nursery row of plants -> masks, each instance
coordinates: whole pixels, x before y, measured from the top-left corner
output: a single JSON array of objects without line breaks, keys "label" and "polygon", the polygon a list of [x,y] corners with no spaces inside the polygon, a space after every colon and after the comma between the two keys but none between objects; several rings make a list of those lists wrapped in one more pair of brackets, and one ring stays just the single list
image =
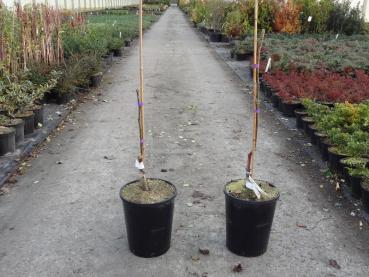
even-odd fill
[{"label": "nursery row of plants", "polygon": [[[260,75],[260,85],[267,99],[287,117],[296,117],[297,127],[304,130],[306,135],[310,137],[312,144],[317,146],[321,152],[323,160],[327,161],[332,172],[345,179],[345,183],[351,191],[353,197],[362,200],[364,209],[369,213],[369,64],[369,35],[365,34],[349,35],[328,33],[323,34],[315,33],[310,35],[306,29],[302,34],[266,33],[261,50]],[[253,40],[252,35],[240,36],[238,32],[236,37],[228,36],[227,39],[222,38],[222,42],[230,42],[230,55],[238,60],[249,60],[252,65],[253,49]],[[211,42],[214,32],[200,25],[199,29],[209,36]],[[269,59],[268,73],[265,71]],[[228,26],[226,21],[222,27]],[[247,34],[246,28],[243,34]]]},{"label": "nursery row of plants", "polygon": [[[336,0],[265,0],[259,2],[259,15],[258,28],[265,29],[267,33],[272,32],[295,34],[305,33],[321,34],[327,32],[337,34],[336,33],[349,35],[366,33],[369,29],[363,18],[362,12],[359,7],[352,7],[349,0],[340,1]],[[191,18],[195,25],[201,27],[218,34],[223,34],[229,38],[241,38],[252,32],[252,28],[254,19],[254,0],[238,0],[234,1],[218,0],[179,0],[179,5]],[[219,39],[219,35],[210,38],[214,40]]]},{"label": "nursery row of plants", "polygon": [[[60,11],[48,6],[38,4],[26,6],[17,5],[15,11],[7,9],[6,5],[0,4],[0,156],[15,150],[15,145],[22,142],[24,136],[33,132],[35,128],[42,126],[43,122],[43,103],[48,100],[61,104],[69,100],[74,94],[85,91],[90,87],[97,86],[101,80],[103,68],[111,64],[113,55],[120,56],[124,46],[129,46],[132,39],[136,38],[139,33],[139,25],[137,13],[137,8],[109,11],[103,11],[92,14],[75,14]],[[159,18],[155,13],[148,13],[144,18],[144,28],[147,28]]]},{"label": "nursery row of plants", "polygon": [[[264,74],[264,79],[284,101],[293,102],[298,101],[303,98],[308,98],[326,102],[342,102],[359,103],[369,98],[369,92],[367,88],[369,84],[369,34],[361,34],[349,36],[340,33],[328,33],[322,34],[305,30],[302,34],[266,33],[261,52],[260,72],[264,73],[268,60],[271,61],[268,74]],[[232,14],[233,9],[238,13],[246,10],[252,19],[254,1],[241,1],[222,3],[216,1],[181,1],[181,7],[189,13],[190,18],[196,18],[197,10],[201,9],[206,16],[202,17],[202,24],[197,24],[200,30],[209,36],[210,41],[218,40],[231,43],[231,56],[239,60],[251,59],[253,52],[253,46],[252,35],[247,35],[247,29],[234,35],[227,33],[227,27],[229,23],[227,15]],[[323,5],[331,7],[330,12],[334,13],[335,9],[345,8],[347,17],[358,9],[346,7],[347,3],[331,1],[329,6],[327,1],[310,1],[296,1],[283,4],[278,1],[261,1],[261,18],[263,18],[263,9],[276,11],[275,8],[267,9],[265,5],[275,5],[282,9],[290,4],[298,5],[302,11],[308,10],[306,6]],[[259,24],[267,30],[277,30],[262,24],[262,19]],[[351,20],[347,18],[341,22],[342,26]],[[250,26],[253,22],[249,21],[242,26]],[[274,16],[270,26],[277,20]],[[299,20],[303,23],[303,12]],[[319,13],[315,9],[311,14]],[[320,29],[325,32],[330,29]],[[309,23],[314,22],[314,17]],[[324,14],[330,14],[327,10]],[[364,29],[359,32],[365,33]],[[220,33],[220,28],[224,33]]]},{"label": "nursery row of plants", "polygon": [[273,105],[286,116],[296,116],[296,126],[300,129],[304,130],[305,134],[310,138],[312,144],[317,146],[321,153],[322,159],[328,162],[329,168],[335,173],[346,180],[346,184],[351,190],[352,196],[358,199],[362,198],[364,209],[369,213],[369,99],[358,104],[354,104],[346,102],[342,103],[336,103],[318,102],[307,98],[300,101],[286,101],[279,97],[269,85],[261,79],[261,88],[267,98],[271,101]]}]

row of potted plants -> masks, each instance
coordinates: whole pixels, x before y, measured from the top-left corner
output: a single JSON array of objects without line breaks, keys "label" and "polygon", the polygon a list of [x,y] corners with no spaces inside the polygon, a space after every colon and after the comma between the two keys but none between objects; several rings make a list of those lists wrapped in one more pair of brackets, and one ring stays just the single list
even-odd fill
[{"label": "row of potted plants", "polygon": [[305,134],[310,138],[312,144],[317,146],[321,153],[323,160],[328,162],[329,168],[346,180],[346,184],[350,187],[353,197],[358,199],[362,198],[364,209],[369,213],[369,100],[356,104],[352,104],[347,102],[341,103],[336,103],[320,101],[308,99],[295,98],[286,100],[279,96],[269,84],[262,79],[261,82],[261,88],[267,98],[271,101],[273,105],[286,116],[292,117],[296,116],[296,126],[300,129],[304,130]]},{"label": "row of potted plants", "polygon": [[323,35],[302,35],[268,34],[263,44],[262,55],[262,59],[267,60],[271,57],[273,70],[282,70],[288,72],[289,70],[308,71],[320,70],[324,69],[332,72],[349,73],[351,69],[361,69],[369,72],[369,35],[360,35],[350,36],[325,34]]},{"label": "row of potted plants", "polygon": [[298,121],[302,123],[302,127],[311,138],[312,143],[316,143],[321,150],[323,159],[328,161],[329,168],[345,179],[347,185],[350,187],[353,198],[362,199],[364,210],[369,213],[369,114],[369,101],[358,104],[338,103],[331,107],[317,103],[311,100],[304,100],[303,105],[307,116],[303,116],[302,111],[299,111]]},{"label": "row of potted plants", "polygon": [[338,102],[342,102],[359,103],[368,99],[369,99],[369,75],[362,70],[352,70],[350,74],[346,74],[334,73],[323,70],[317,70],[313,72],[300,72],[293,70],[286,72],[280,70],[276,70],[270,74],[263,74],[263,80],[275,93],[275,97],[280,98],[280,101],[289,102],[304,98],[314,99],[319,101],[335,103]]},{"label": "row of potted plants", "polygon": [[[318,1],[320,0],[290,0],[286,1],[282,0],[265,0],[259,2],[259,19],[258,28],[267,30],[265,32],[277,32],[293,34],[306,33],[313,34],[319,34],[329,32],[345,34],[350,35],[355,34],[359,34],[367,32],[368,28],[364,21],[363,15],[359,7],[352,7],[349,0],[342,1],[330,0]],[[254,17],[253,13],[255,1],[238,0],[234,1],[218,0],[179,0],[179,5],[182,10],[190,16],[195,26],[199,25],[212,31],[216,34],[224,33],[229,38],[241,38],[252,31]],[[219,38],[219,36],[214,35],[214,39]]]},{"label": "row of potted plants", "polygon": [[[43,102],[48,101],[56,102],[62,104],[70,100],[75,93],[84,92],[90,87],[97,87],[101,81],[103,68],[111,65],[113,55],[121,57],[124,46],[129,46],[132,40],[138,36],[138,17],[134,11],[122,10],[114,10],[113,15],[106,11],[85,16],[80,14],[71,14],[58,11],[43,5],[34,5],[23,7],[18,5],[15,13],[20,17],[14,17],[12,11],[7,9],[4,5],[0,5],[0,12],[2,16],[0,20],[0,46],[0,156],[15,150],[16,145],[21,144],[25,135],[30,134],[43,124]],[[144,25],[147,29],[159,17],[151,14],[144,17]],[[18,27],[11,29],[13,25]]]}]

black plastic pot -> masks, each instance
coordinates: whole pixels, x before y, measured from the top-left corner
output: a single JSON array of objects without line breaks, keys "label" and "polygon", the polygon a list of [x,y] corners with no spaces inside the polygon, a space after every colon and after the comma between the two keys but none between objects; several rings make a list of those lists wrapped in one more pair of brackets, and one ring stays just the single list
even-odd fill
[{"label": "black plastic pot", "polygon": [[260,88],[260,90],[264,92],[265,91],[265,87],[266,83],[263,77],[261,75],[259,78]]},{"label": "black plastic pot", "polygon": [[113,62],[113,54],[111,53],[109,53],[103,56],[104,61],[107,66],[111,66]]},{"label": "black plastic pot", "polygon": [[[159,256],[167,252],[170,247],[172,225],[174,206],[174,200],[176,196],[176,190],[173,184],[166,181],[164,181],[174,187],[175,191],[174,195],[171,198],[161,202],[152,204],[142,204],[134,203],[122,198],[121,193],[120,194],[123,204],[129,248],[134,255],[141,257],[154,257]],[[122,187],[121,192],[125,186],[137,182],[137,180],[127,184]]]},{"label": "black plastic pot", "polygon": [[103,75],[102,72],[99,72],[95,74],[90,77],[90,86],[94,88],[98,87],[100,85],[102,78]]},{"label": "black plastic pot", "polygon": [[322,141],[326,139],[327,137],[327,135],[323,133],[316,131],[315,134],[315,136],[317,143],[318,148],[321,153],[322,150]]},{"label": "black plastic pot", "polygon": [[351,193],[354,198],[359,199],[360,199],[362,195],[361,184],[361,183],[363,179],[361,176],[355,176],[349,175],[349,181],[351,188]]},{"label": "black plastic pot", "polygon": [[318,141],[316,136],[316,132],[318,131],[316,126],[314,125],[316,124],[310,124],[312,125],[308,125],[308,134],[310,137],[311,142],[313,145],[317,145]]},{"label": "black plastic pot", "polygon": [[34,115],[34,126],[35,128],[39,128],[40,127],[39,124],[43,125],[44,123],[44,106],[42,105],[35,105],[28,110],[33,111]]},{"label": "black plastic pot", "polygon": [[272,92],[271,98],[272,106],[278,109],[280,101],[280,99],[279,95],[275,92],[273,94]]},{"label": "black plastic pot", "polygon": [[217,32],[210,32],[209,36],[209,40],[212,42],[220,42],[222,41],[222,37],[221,33]]},{"label": "black plastic pot", "polygon": [[302,120],[303,129],[308,136],[309,134],[309,125],[314,124],[314,121],[311,117],[305,116],[306,117],[302,117],[301,122]]},{"label": "black plastic pot", "polygon": [[124,45],[125,43],[125,47],[130,47],[131,45],[131,41],[129,40],[125,40]]},{"label": "black plastic pot", "polygon": [[294,117],[295,115],[295,110],[302,108],[302,105],[300,101],[292,101],[288,102],[282,101],[282,111],[285,116],[290,117]]},{"label": "black plastic pot", "polygon": [[252,55],[252,53],[240,53],[236,52],[235,55],[235,59],[238,61],[244,61],[249,59]]},{"label": "black plastic pot", "polygon": [[22,143],[24,140],[24,124],[25,124],[23,120],[19,118],[15,118],[10,120],[4,124],[5,127],[14,128],[15,130],[15,141],[16,145]]},{"label": "black plastic pot", "polygon": [[333,145],[327,140],[329,139],[323,139],[321,142],[321,154],[323,161],[328,161],[329,157],[328,148],[329,148]]},{"label": "black plastic pot", "polygon": [[221,34],[221,42],[225,43],[229,43],[230,41],[229,37],[227,35],[223,34]]},{"label": "black plastic pot", "polygon": [[24,112],[16,114],[16,118],[19,118],[23,120],[24,122],[24,135],[32,134],[34,131],[34,125],[35,127],[34,120],[34,113],[31,111],[27,111],[25,112]]},{"label": "black plastic pot", "polygon": [[121,48],[117,49],[112,49],[112,52],[115,57],[119,57],[123,56],[123,49]]},{"label": "black plastic pot", "polygon": [[193,27],[196,28],[197,28],[197,23],[195,22],[191,22],[193,23]]},{"label": "black plastic pot", "polygon": [[251,257],[259,256],[266,252],[269,240],[269,237],[275,211],[276,203],[279,197],[268,201],[250,201],[238,199],[227,193],[226,188],[228,184],[224,187],[226,211],[226,247],[232,252],[240,256]]},{"label": "black plastic pot", "polygon": [[307,116],[308,114],[305,110],[301,109],[297,109],[296,111],[295,109],[296,120],[296,124],[297,128],[302,129],[303,127],[303,125],[302,118]]},{"label": "black plastic pot", "polygon": [[368,214],[369,212],[369,190],[367,186],[368,185],[364,185],[364,180],[361,184],[361,199],[363,206],[364,212],[365,210]]},{"label": "black plastic pot", "polygon": [[265,96],[270,99],[273,93],[272,90],[271,86],[267,83],[265,83],[265,87],[264,92]]},{"label": "black plastic pot", "polygon": [[331,170],[341,175],[343,175],[344,174],[343,169],[341,166],[340,160],[344,158],[348,157],[348,155],[339,153],[336,152],[334,147],[330,147],[329,149],[328,147],[328,165]]},{"label": "black plastic pot", "polygon": [[15,151],[15,132],[16,132],[14,128],[12,128],[0,126],[0,156],[7,154],[5,153],[10,153]]}]

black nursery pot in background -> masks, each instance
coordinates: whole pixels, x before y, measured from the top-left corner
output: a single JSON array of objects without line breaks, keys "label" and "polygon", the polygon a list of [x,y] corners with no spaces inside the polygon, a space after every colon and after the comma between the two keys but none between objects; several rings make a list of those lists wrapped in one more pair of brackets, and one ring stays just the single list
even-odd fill
[{"label": "black nursery pot in background", "polygon": [[303,127],[303,125],[302,118],[308,115],[308,114],[305,110],[301,109],[297,109],[296,111],[295,109],[296,120],[296,124],[297,128],[302,129]]},{"label": "black nursery pot in background", "polygon": [[294,117],[295,115],[295,110],[299,109],[303,106],[302,105],[300,101],[282,101],[282,111],[285,116],[290,117]]},{"label": "black nursery pot in background", "polygon": [[307,116],[305,117],[304,117],[301,119],[303,127],[304,132],[308,135],[309,135],[309,126],[312,124],[314,124],[314,122],[313,118]]},{"label": "black nursery pot in background", "polygon": [[279,108],[280,98],[277,92],[273,92],[275,93],[272,93],[271,98],[272,106],[276,108]]},{"label": "black nursery pot in background", "polygon": [[222,34],[219,32],[210,32],[209,35],[209,40],[212,42],[221,42],[222,40]]},{"label": "black nursery pot in background", "polygon": [[242,53],[236,52],[235,55],[235,59],[238,61],[243,61],[247,60],[251,57],[252,53]]},{"label": "black nursery pot in background", "polygon": [[266,201],[261,201],[241,200],[229,194],[226,189],[226,187],[229,183],[224,187],[226,211],[226,247],[232,252],[238,255],[248,257],[254,257],[259,256],[266,252],[269,240],[270,232],[272,226],[276,204],[279,197]]},{"label": "black nursery pot in background", "polygon": [[119,57],[123,56],[123,49],[121,48],[117,49],[114,49],[112,50],[113,54],[115,57]]},{"label": "black nursery pot in background", "polygon": [[365,212],[369,213],[369,187],[368,180],[364,180],[361,184],[361,198],[363,206],[363,208]]},{"label": "black nursery pot in background", "polygon": [[103,76],[102,72],[99,72],[95,74],[90,77],[90,86],[94,88],[97,88],[100,84],[102,80],[102,76]]},{"label": "black nursery pot in background", "polygon": [[330,168],[330,169],[334,171],[342,176],[344,175],[342,164],[340,162],[341,159],[348,157],[347,155],[336,152],[334,147],[330,147],[329,149],[328,147],[328,164]]},{"label": "black nursery pot in background", "polygon": [[321,148],[321,154],[323,161],[328,161],[329,157],[329,155],[328,148],[332,146],[332,144],[327,140],[329,139],[323,139],[320,144]]},{"label": "black nursery pot in background", "polygon": [[10,153],[15,151],[15,132],[16,132],[14,128],[12,128],[0,126],[0,156],[7,154],[5,153]]},{"label": "black nursery pot in background", "polygon": [[19,118],[15,118],[10,120],[3,126],[13,128],[15,129],[15,143],[18,144],[22,143],[24,140],[24,124],[25,124],[23,120]]},{"label": "black nursery pot in background", "polygon": [[317,143],[318,149],[319,149],[321,153],[322,150],[322,141],[327,138],[327,135],[318,131],[315,132],[315,136]]},{"label": "black nursery pot in background", "polygon": [[120,196],[123,204],[129,248],[132,253],[137,256],[147,258],[160,256],[169,250],[171,241],[172,222],[173,220],[174,202],[176,195],[176,190],[174,185],[169,182],[162,180],[174,188],[174,193],[172,197],[161,202],[150,204],[142,204],[130,202],[122,197],[122,190],[126,186],[139,181],[137,180],[124,185],[121,189]]},{"label": "black nursery pot in background", "polygon": [[129,40],[125,40],[124,44],[125,42],[125,47],[130,47],[131,45],[131,41]]},{"label": "black nursery pot in background", "polygon": [[24,122],[24,135],[32,134],[34,130],[34,113],[31,111],[28,111],[24,112],[16,114],[16,118],[19,118],[23,120]]},{"label": "black nursery pot in background", "polygon": [[349,181],[351,189],[351,193],[354,198],[359,199],[361,198],[362,194],[361,183],[363,180],[364,179],[360,176],[357,176],[349,175]]},{"label": "black nursery pot in background", "polygon": [[317,145],[318,141],[317,136],[316,138],[316,133],[318,130],[316,126],[314,125],[316,124],[310,124],[312,125],[308,125],[308,134],[310,138],[311,142],[313,145]]},{"label": "black nursery pot in background", "polygon": [[34,115],[34,128],[38,128],[40,127],[39,124],[43,125],[44,123],[44,106],[42,105],[34,105],[31,109],[30,107],[30,111],[33,111]]}]

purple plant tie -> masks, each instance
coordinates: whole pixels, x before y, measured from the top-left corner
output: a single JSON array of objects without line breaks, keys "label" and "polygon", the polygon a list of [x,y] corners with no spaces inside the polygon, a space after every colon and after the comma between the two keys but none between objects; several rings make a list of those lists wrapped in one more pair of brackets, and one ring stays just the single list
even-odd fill
[{"label": "purple plant tie", "polygon": [[253,64],[252,67],[254,69],[259,69],[259,64]]},{"label": "purple plant tie", "polygon": [[260,109],[258,107],[255,111],[256,113],[260,113]]},{"label": "purple plant tie", "polygon": [[140,142],[141,145],[145,144],[144,143],[144,139],[141,139]]},{"label": "purple plant tie", "polygon": [[139,102],[137,103],[138,107],[143,107],[144,105],[144,103],[143,102]]}]

